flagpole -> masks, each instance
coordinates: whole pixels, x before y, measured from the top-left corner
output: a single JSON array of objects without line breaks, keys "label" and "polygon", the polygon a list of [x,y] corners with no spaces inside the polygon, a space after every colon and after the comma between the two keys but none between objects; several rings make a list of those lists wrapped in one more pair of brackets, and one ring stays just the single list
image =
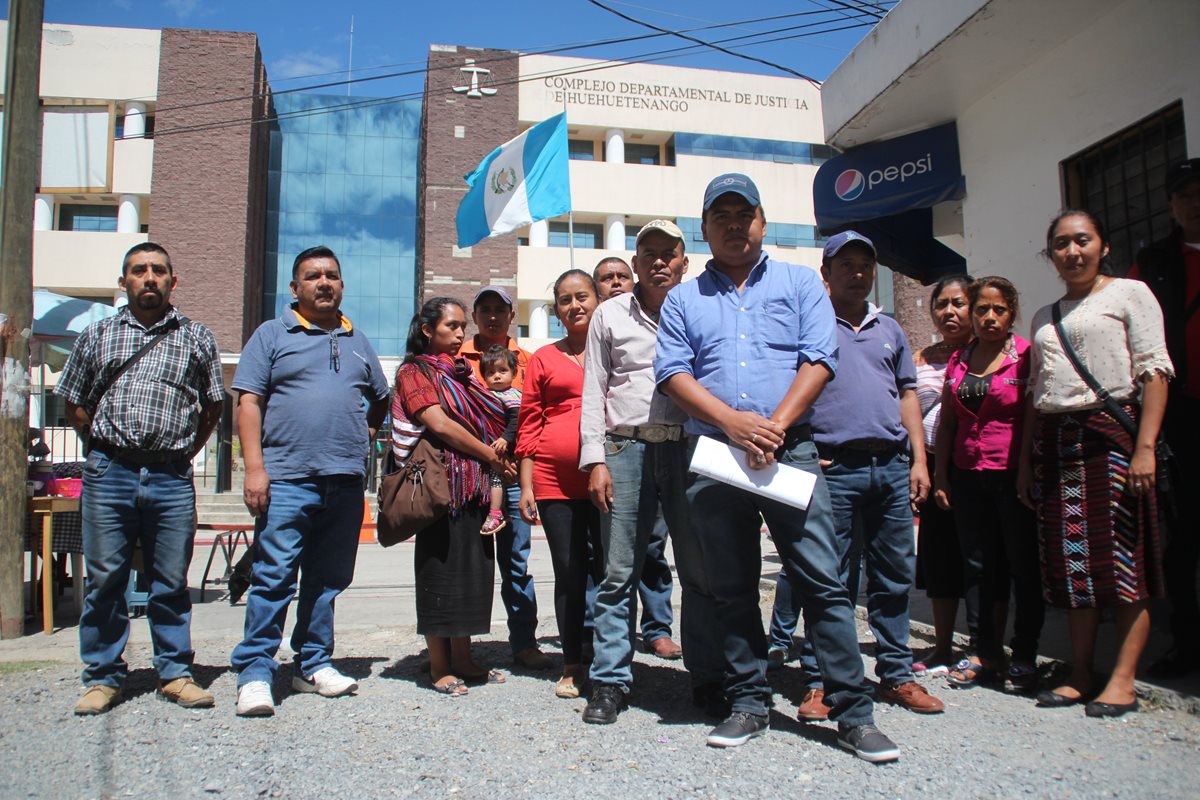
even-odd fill
[{"label": "flagpole", "polygon": [[[574,239],[573,232],[573,202],[572,207],[568,212],[568,232],[570,268],[575,269]],[[563,104],[564,125],[566,123],[567,109],[566,97],[564,93]]]}]

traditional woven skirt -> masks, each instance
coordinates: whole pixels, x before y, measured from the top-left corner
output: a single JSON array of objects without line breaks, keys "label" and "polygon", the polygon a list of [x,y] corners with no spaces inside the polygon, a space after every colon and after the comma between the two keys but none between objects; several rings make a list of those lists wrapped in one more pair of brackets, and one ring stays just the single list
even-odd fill
[{"label": "traditional woven skirt", "polygon": [[[1163,580],[1155,493],[1136,496],[1126,490],[1133,440],[1121,425],[1103,408],[1089,411],[1036,415],[1033,444],[1034,494],[1037,510],[1043,583],[1046,603],[1062,608],[1094,608],[1120,606],[1162,595]],[[1133,418],[1137,420],[1137,408],[1126,407]]]}]

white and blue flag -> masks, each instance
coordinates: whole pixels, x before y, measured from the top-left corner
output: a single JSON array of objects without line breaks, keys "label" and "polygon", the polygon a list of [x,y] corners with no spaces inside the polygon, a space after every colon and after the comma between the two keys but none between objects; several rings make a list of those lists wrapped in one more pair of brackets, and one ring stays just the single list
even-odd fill
[{"label": "white and blue flag", "polygon": [[541,122],[491,152],[472,173],[464,176],[470,188],[457,209],[458,247],[467,248],[485,238],[505,234],[536,221],[564,214],[571,210],[566,114],[562,113]]}]

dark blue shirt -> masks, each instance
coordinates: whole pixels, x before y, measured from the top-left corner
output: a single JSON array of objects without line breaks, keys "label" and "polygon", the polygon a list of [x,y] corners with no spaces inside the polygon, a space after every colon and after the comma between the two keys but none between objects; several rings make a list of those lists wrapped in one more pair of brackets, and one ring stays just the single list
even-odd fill
[{"label": "dark blue shirt", "polygon": [[[833,309],[818,273],[807,267],[772,260],[764,254],[749,275],[741,291],[709,261],[700,277],[672,288],[661,310],[654,367],[655,381],[660,386],[674,374],[687,373],[722,402],[738,411],[751,411],[768,418],[781,403],[803,363],[822,363],[833,373],[838,362]],[[685,428],[693,434],[717,434],[720,429],[696,419],[689,419]],[[808,414],[797,423],[809,421]]]},{"label": "dark blue shirt", "polygon": [[370,446],[365,405],[389,397],[388,383],[377,356],[365,335],[343,318],[344,324],[331,332],[312,325],[288,308],[280,317],[259,326],[242,352],[232,388],[263,397],[265,406],[262,436],[264,465],[271,480],[288,480],[325,475],[364,475]]},{"label": "dark blue shirt", "polygon": [[837,318],[837,335],[840,367],[836,377],[827,384],[812,408],[813,439],[819,444],[836,447],[858,440],[889,441],[901,444],[908,441],[907,431],[901,423],[899,397],[902,390],[916,388],[916,372],[908,342],[898,322],[870,306],[858,332],[843,319]]}]

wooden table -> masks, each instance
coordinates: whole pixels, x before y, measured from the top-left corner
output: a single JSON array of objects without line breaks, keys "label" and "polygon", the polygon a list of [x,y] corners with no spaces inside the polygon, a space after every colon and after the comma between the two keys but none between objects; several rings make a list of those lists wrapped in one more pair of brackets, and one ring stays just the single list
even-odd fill
[{"label": "wooden table", "polygon": [[29,498],[29,509],[35,518],[41,517],[42,529],[41,555],[42,561],[42,600],[44,632],[47,636],[53,633],[53,561],[52,548],[53,514],[63,512],[80,512],[80,498],[47,496]]}]

